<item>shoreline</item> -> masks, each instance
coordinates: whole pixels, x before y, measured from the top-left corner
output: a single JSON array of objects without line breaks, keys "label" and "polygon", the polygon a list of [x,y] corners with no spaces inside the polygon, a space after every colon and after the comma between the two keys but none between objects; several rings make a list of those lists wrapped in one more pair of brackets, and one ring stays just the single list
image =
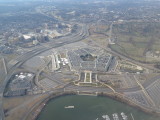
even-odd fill
[{"label": "shoreline", "polygon": [[[71,95],[78,95],[77,92],[57,92],[59,93],[54,93],[40,102],[37,106],[33,107],[27,116],[25,120],[37,120],[40,114],[43,110],[44,109],[46,104],[47,104],[52,100],[56,99],[60,97]],[[138,105],[138,104],[135,103],[121,97],[119,96],[121,95],[106,93],[99,93],[98,92],[97,97],[108,97],[112,99],[122,103],[125,104],[126,104],[145,113],[150,115],[157,116],[157,117],[160,116],[160,113],[159,113],[148,108],[148,109]]]},{"label": "shoreline", "polygon": [[39,116],[41,112],[41,110],[42,112],[46,104],[52,100],[63,96],[72,95],[77,95],[77,93],[75,92],[56,92],[58,93],[54,93],[40,102],[39,105],[36,106],[32,109],[24,120],[37,120],[37,119]]},{"label": "shoreline", "polygon": [[148,107],[148,110],[147,107],[144,107],[137,104],[132,101],[129,100],[125,98],[123,98],[119,95],[117,94],[113,94],[101,93],[99,94],[98,95],[98,96],[103,97],[108,97],[112,99],[127,105],[139,110],[147,114],[155,116],[160,117],[160,113],[156,111],[155,111],[152,109]]}]

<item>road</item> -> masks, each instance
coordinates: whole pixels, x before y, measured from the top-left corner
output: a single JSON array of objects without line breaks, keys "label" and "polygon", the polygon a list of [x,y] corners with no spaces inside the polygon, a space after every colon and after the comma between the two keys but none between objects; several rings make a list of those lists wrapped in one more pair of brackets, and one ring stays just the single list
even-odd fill
[{"label": "road", "polygon": [[[31,58],[39,54],[48,50],[69,44],[80,41],[80,40],[84,39],[89,36],[88,27],[89,26],[83,25],[80,28],[79,26],[79,31],[76,33],[60,38],[55,39],[49,42],[44,45],[39,46],[33,49],[33,50],[26,53],[18,57],[13,60],[12,61],[8,66],[8,72],[7,76],[4,81],[2,85],[0,87],[0,120],[4,120],[4,115],[3,106],[3,93],[8,82],[11,77],[16,69],[22,65],[25,62]],[[110,88],[104,87],[89,87],[75,86],[71,84],[66,84],[68,85],[65,85],[64,84],[65,91],[71,91],[88,92],[104,92],[113,93],[113,92]],[[111,53],[114,55],[119,56],[124,59],[147,68],[153,69],[144,64],[142,64],[138,62],[121,55],[109,49],[105,49],[106,51]],[[128,92],[141,90],[141,88],[139,87],[134,87],[136,88],[122,89],[115,89],[117,93],[118,92]],[[149,80],[151,81],[147,81],[144,85],[144,89],[145,88],[150,85],[153,81]],[[160,76],[156,76],[154,80],[155,81],[160,78]],[[59,91],[59,89],[54,90],[57,91]],[[64,89],[60,89],[63,91]],[[59,84],[59,81],[55,81],[58,82]],[[10,64],[13,63],[15,64]]]},{"label": "road", "polygon": [[[108,52],[116,56],[118,56],[125,60],[129,61],[133,63],[143,67],[154,71],[160,72],[160,69],[150,66],[147,64],[141,63],[137,61],[126,56],[112,50],[106,46],[106,48],[103,47],[98,44],[95,44],[98,46],[103,49],[104,49]],[[109,37],[109,43],[112,44],[113,43],[111,39],[112,39],[112,32],[113,24],[115,23],[112,22],[110,26]],[[97,20],[97,25],[98,23],[99,22],[104,20],[102,19],[98,21]]]},{"label": "road", "polygon": [[83,86],[79,86],[72,85],[65,87],[65,91],[73,91],[86,92],[94,93],[98,92],[101,93],[102,92],[113,93],[113,92],[110,88],[104,87],[92,87],[86,86],[88,87]]},{"label": "road", "polygon": [[137,65],[141,66],[150,70],[151,70],[155,71],[160,72],[160,69],[153,67],[147,64],[141,63],[133,59],[129,58],[126,56],[120,54],[111,50],[112,49],[106,48],[105,49],[106,51],[116,56],[118,56],[123,59],[133,63]]},{"label": "road", "polygon": [[123,59],[135,64],[141,66],[150,70],[151,70],[155,71],[160,72],[160,69],[153,67],[147,64],[141,63],[133,59],[129,58],[128,57],[114,51],[113,51],[109,48],[105,48],[100,45],[97,43],[92,40],[92,42],[94,42],[94,44],[103,49],[107,52],[115,56],[117,56]]},{"label": "road", "polygon": [[[9,69],[7,76],[5,78],[4,82],[1,84],[0,89],[0,120],[4,120],[3,102],[3,94],[6,86],[8,82],[15,70],[19,67],[25,62],[29,59],[41,53],[51,49],[54,48],[55,48],[66,45],[67,44],[69,44],[80,41],[80,40],[84,39],[89,36],[88,27],[87,25],[81,25],[83,26],[79,26],[78,30],[80,30],[76,33],[72,34],[65,37],[54,39],[54,41],[51,41],[47,43],[47,46],[41,46],[37,47],[31,51],[28,52],[20,56],[13,60],[12,59],[12,63],[16,63],[14,64],[9,64],[8,67],[8,71]],[[5,76],[0,76],[3,77]]]}]

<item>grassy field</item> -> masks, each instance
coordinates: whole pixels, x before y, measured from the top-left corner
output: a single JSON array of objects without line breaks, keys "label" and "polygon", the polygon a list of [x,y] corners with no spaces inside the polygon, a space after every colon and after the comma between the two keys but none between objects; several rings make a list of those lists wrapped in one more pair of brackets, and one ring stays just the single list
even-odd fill
[{"label": "grassy field", "polygon": [[86,82],[90,82],[90,73],[86,73]]},{"label": "grassy field", "polygon": [[[107,33],[108,33],[108,27],[110,26],[106,25],[103,25],[103,28],[100,24],[100,26],[90,26],[90,27],[89,31],[90,35],[88,38],[83,40],[85,42],[91,45],[91,44],[97,44],[105,48],[106,48],[106,47],[108,44],[108,37],[109,37]],[[92,40],[93,43],[91,43],[90,39],[91,40]]]},{"label": "grassy field", "polygon": [[110,45],[111,49],[118,52],[124,55],[126,55],[136,60],[146,62],[153,62],[152,60],[148,59],[145,58],[146,54],[146,52],[151,51],[160,51],[160,23],[156,23],[146,22],[142,23],[130,22],[132,23],[127,23],[117,24],[113,25],[113,33],[112,37],[116,39],[116,44],[114,45]]},{"label": "grassy field", "polygon": [[14,97],[8,98],[4,98],[4,100],[2,101],[4,101],[3,105],[4,109],[5,110],[7,115],[6,114],[5,120],[18,120],[23,119],[25,115],[27,115],[28,112],[30,112],[31,108],[37,103],[44,98],[45,98],[49,95],[45,94],[44,95],[40,95],[26,96]]},{"label": "grassy field", "polygon": [[2,83],[5,78],[5,71],[3,63],[2,58],[0,58],[0,69],[1,67],[0,72],[0,77],[1,75],[0,80],[0,85]]}]

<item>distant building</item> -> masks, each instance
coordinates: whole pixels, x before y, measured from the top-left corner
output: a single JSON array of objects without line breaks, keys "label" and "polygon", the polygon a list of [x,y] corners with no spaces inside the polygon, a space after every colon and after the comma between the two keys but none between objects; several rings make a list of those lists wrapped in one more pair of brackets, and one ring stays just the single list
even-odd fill
[{"label": "distant building", "polygon": [[37,45],[39,43],[38,40],[33,40],[33,45]]}]

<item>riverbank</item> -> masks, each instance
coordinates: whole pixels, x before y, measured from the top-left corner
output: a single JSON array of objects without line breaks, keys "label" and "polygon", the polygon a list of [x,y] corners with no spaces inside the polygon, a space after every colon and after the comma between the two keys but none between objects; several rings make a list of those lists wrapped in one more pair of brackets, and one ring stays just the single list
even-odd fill
[{"label": "riverbank", "polygon": [[50,102],[50,100],[58,98],[63,96],[72,95],[76,95],[76,93],[74,92],[59,92],[55,93],[51,95],[45,99],[41,101],[38,105],[33,108],[32,108],[30,112],[25,120],[36,120],[39,115],[44,108],[46,104]]},{"label": "riverbank", "polygon": [[99,93],[98,96],[106,97],[110,97],[112,99],[116,100],[120,102],[128,105],[142,111],[147,114],[155,116],[160,117],[160,113],[148,107],[148,108],[141,106],[132,101],[131,101],[128,99],[124,97],[122,96],[124,95],[119,94],[115,94],[103,93]]},{"label": "riverbank", "polygon": [[[77,95],[77,93],[75,92],[57,92],[59,93],[55,93],[51,95],[45,99],[43,100],[36,106],[32,109],[31,110],[29,114],[25,120],[36,120],[39,116],[41,112],[41,110],[42,112],[46,104],[48,104],[51,100],[64,96],[73,95]],[[128,105],[144,112],[150,115],[156,116],[160,116],[160,114],[159,113],[154,111],[150,109],[147,109],[141,106],[140,106],[137,104],[122,97],[121,95],[117,94],[102,93],[98,93],[97,96],[104,97],[108,97],[112,99]]]}]

